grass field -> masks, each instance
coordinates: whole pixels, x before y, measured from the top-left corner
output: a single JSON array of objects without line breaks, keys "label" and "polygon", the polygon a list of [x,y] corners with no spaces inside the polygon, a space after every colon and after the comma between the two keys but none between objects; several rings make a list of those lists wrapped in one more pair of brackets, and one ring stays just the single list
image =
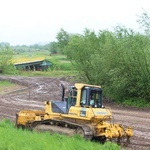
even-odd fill
[{"label": "grass field", "polygon": [[8,81],[2,80],[4,81],[0,81],[0,87],[12,86],[16,84],[14,84]]},{"label": "grass field", "polygon": [[35,131],[31,132],[26,130],[18,129],[14,128],[14,125],[8,120],[2,120],[0,123],[0,140],[1,138],[0,145],[0,150],[119,150],[120,148],[119,146],[113,143],[108,142],[103,145],[101,145],[101,144],[89,141],[87,141],[78,136],[70,137],[62,135],[56,134],[50,135],[50,133],[46,132],[45,133],[33,132]]}]

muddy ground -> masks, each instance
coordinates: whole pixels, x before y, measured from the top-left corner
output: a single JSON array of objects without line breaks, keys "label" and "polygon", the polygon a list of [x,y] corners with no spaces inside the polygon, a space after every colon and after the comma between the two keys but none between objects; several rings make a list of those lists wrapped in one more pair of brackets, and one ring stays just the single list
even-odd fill
[{"label": "muddy ground", "polygon": [[[2,90],[2,87],[0,87],[0,119],[4,118],[8,118],[14,122],[15,122],[15,114],[19,111],[25,109],[43,109],[44,107],[44,101],[47,100],[61,100],[61,84],[64,84],[67,92],[69,88],[73,83],[70,82],[69,78],[59,78],[37,77],[23,77],[17,76],[19,77],[13,76],[15,77],[9,76],[0,76],[0,83],[2,79],[3,80],[7,80],[17,84],[15,85],[17,86],[9,86],[9,88],[6,88]],[[126,149],[143,150],[150,150],[150,109],[139,109],[127,108],[115,105],[104,101],[104,105],[110,107],[111,107],[113,115],[114,115],[115,121],[126,126],[132,126],[134,131],[134,135],[131,139],[131,144],[125,147]]]}]

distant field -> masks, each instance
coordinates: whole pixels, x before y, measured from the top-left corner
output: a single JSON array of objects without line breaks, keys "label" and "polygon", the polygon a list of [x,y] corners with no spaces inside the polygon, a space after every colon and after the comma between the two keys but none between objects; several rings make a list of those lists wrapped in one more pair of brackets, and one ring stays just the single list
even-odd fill
[{"label": "distant field", "polygon": [[14,58],[19,58],[23,56],[26,57],[39,57],[48,56],[46,57],[50,56],[50,52],[46,50],[41,50],[37,51],[29,51],[23,52],[19,52],[15,54],[14,53]]}]

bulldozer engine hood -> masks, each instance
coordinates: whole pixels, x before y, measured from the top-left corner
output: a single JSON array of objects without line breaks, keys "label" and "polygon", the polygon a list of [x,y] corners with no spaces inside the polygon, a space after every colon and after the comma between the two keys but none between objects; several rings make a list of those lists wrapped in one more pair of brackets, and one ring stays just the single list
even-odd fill
[{"label": "bulldozer engine hood", "polygon": [[103,108],[91,108],[94,115],[94,116],[100,118],[98,117],[103,118],[105,116],[111,116],[112,115],[109,109]]}]

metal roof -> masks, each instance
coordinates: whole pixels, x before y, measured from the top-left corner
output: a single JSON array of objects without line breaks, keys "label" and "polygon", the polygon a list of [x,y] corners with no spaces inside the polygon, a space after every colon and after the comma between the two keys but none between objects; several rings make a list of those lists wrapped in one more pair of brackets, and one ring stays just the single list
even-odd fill
[{"label": "metal roof", "polygon": [[42,57],[34,58],[31,57],[27,58],[20,58],[13,60],[14,64],[14,65],[18,65],[31,63],[40,62],[45,60],[46,59]]}]

